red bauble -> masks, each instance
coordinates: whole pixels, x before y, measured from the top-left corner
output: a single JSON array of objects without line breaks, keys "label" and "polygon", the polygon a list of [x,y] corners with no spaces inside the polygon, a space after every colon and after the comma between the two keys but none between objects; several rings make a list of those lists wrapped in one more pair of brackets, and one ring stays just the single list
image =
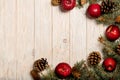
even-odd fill
[{"label": "red bauble", "polygon": [[100,16],[101,14],[101,6],[98,4],[93,4],[89,5],[89,6],[87,10],[88,17],[89,16],[93,18],[96,18]]},{"label": "red bauble", "polygon": [[68,77],[71,73],[71,68],[69,64],[62,62],[64,63],[60,63],[56,66],[55,71],[55,73],[59,76],[57,77],[64,78]]},{"label": "red bauble", "polygon": [[108,28],[106,30],[105,34],[108,40],[113,41],[117,40],[120,36],[120,30],[118,26],[114,25],[112,25],[108,26]]},{"label": "red bauble", "polygon": [[107,71],[111,72],[115,70],[116,66],[116,61],[112,58],[106,58],[103,63],[103,65],[106,71]]},{"label": "red bauble", "polygon": [[62,0],[61,3],[62,9],[65,10],[71,10],[75,7],[76,3],[76,0]]}]

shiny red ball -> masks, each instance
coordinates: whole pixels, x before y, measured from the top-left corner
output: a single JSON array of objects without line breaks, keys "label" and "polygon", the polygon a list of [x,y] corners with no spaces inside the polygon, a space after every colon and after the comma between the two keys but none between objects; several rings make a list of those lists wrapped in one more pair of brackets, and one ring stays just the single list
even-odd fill
[{"label": "shiny red ball", "polygon": [[120,36],[120,30],[118,26],[114,25],[112,25],[108,26],[108,28],[106,30],[105,34],[108,40],[113,41],[117,40]]},{"label": "shiny red ball", "polygon": [[89,17],[96,18],[100,16],[101,16],[101,6],[98,4],[93,4],[89,5],[89,6],[87,10],[87,13]]},{"label": "shiny red ball", "polygon": [[69,64],[62,62],[64,63],[60,63],[56,66],[55,70],[55,74],[56,73],[58,77],[63,78],[64,78],[68,77],[71,73],[71,68]]},{"label": "shiny red ball", "polygon": [[71,10],[75,7],[76,3],[76,0],[61,0],[61,5],[63,10]]},{"label": "shiny red ball", "polygon": [[116,67],[116,63],[115,59],[111,58],[106,58],[103,63],[104,69],[105,67],[105,70],[110,72],[114,71]]}]

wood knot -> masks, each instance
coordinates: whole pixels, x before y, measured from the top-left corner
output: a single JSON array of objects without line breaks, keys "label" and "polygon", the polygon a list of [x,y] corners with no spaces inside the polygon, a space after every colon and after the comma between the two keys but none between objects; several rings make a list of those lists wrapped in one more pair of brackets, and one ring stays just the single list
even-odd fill
[{"label": "wood knot", "polygon": [[67,43],[67,39],[63,39],[63,43]]}]

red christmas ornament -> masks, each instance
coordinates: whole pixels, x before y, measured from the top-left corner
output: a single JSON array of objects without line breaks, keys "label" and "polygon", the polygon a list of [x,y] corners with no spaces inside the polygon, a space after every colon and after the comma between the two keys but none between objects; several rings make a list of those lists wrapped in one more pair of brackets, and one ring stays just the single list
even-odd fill
[{"label": "red christmas ornament", "polygon": [[76,0],[62,0],[61,3],[62,9],[65,10],[71,10],[75,7],[76,3]]},{"label": "red christmas ornament", "polygon": [[112,25],[108,26],[108,28],[106,30],[105,34],[108,40],[113,41],[117,40],[120,36],[120,30],[118,26],[114,25]]},{"label": "red christmas ornament", "polygon": [[116,66],[116,61],[112,58],[106,58],[103,63],[103,65],[106,71],[107,71],[111,72],[115,70]]},{"label": "red christmas ornament", "polygon": [[88,17],[89,16],[93,18],[96,18],[100,16],[101,14],[101,6],[98,4],[93,4],[89,5],[89,6],[87,10]]},{"label": "red christmas ornament", "polygon": [[71,73],[71,68],[69,64],[62,62],[64,63],[60,63],[56,66],[55,71],[55,73],[61,78],[65,78],[69,76]]}]

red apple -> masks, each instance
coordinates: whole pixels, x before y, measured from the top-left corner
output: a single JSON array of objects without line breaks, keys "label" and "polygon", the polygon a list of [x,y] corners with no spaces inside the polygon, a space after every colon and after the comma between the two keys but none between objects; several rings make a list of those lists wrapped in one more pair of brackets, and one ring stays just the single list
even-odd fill
[{"label": "red apple", "polygon": [[76,3],[76,0],[61,0],[61,5],[63,10],[71,10],[75,7]]},{"label": "red apple", "polygon": [[96,18],[100,16],[101,14],[101,6],[98,4],[93,4],[89,5],[89,6],[87,10],[87,13],[89,17]]},{"label": "red apple", "polygon": [[60,63],[56,66],[55,71],[55,73],[61,78],[65,78],[69,76],[71,73],[71,68],[69,64],[62,62],[64,63]]},{"label": "red apple", "polygon": [[120,36],[120,30],[118,26],[114,25],[112,25],[108,26],[108,28],[106,30],[105,34],[108,40],[113,41],[117,40]]},{"label": "red apple", "polygon": [[116,61],[112,58],[106,58],[103,63],[103,65],[105,68],[105,70],[110,72],[115,70],[116,66]]}]

